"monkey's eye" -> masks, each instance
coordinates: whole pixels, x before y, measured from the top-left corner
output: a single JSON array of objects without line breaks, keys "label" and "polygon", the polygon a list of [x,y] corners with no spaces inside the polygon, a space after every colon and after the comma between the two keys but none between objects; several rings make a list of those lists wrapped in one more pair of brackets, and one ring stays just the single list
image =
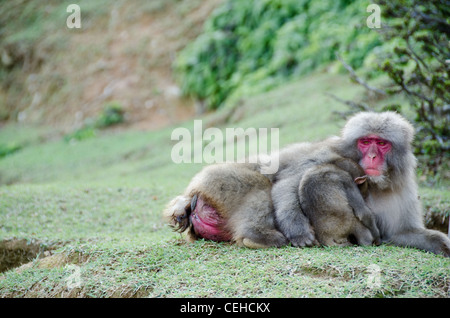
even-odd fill
[{"label": "monkey's eye", "polygon": [[361,142],[363,143],[361,144],[368,145],[370,144],[370,141],[368,140],[362,140]]},{"label": "monkey's eye", "polygon": [[380,141],[379,140],[378,145],[382,146],[386,145],[386,142],[382,141]]}]

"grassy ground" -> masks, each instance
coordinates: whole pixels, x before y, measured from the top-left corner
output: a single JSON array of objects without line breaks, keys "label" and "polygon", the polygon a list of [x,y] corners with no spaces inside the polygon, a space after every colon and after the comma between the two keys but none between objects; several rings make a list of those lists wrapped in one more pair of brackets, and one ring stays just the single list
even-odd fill
[{"label": "grassy ground", "polygon": [[[188,245],[162,222],[161,213],[168,200],[182,191],[194,174],[201,169],[202,164],[173,164],[170,155],[174,141],[169,140],[174,126],[154,132],[127,131],[98,133],[96,137],[76,142],[67,142],[47,129],[8,125],[0,130],[0,144],[13,143],[21,145],[21,149],[0,159],[0,236],[1,262],[14,257],[25,262],[25,247],[38,251],[29,264],[0,273],[0,297],[261,297],[449,297],[450,259],[411,249],[390,247],[308,248],[301,249],[289,247],[263,250],[251,250],[227,244],[201,241]],[[331,113],[344,107],[324,94],[329,91],[343,98],[350,98],[362,92],[344,76],[321,73],[313,75],[273,91],[243,100],[240,107],[222,127],[279,127],[281,146],[295,141],[314,140],[338,133],[344,122]],[[427,206],[449,211],[450,199],[448,188],[441,184],[433,189],[421,188],[421,195]],[[203,117],[205,122],[220,124],[220,114]],[[194,122],[188,121],[183,125],[191,130]],[[21,247],[12,252],[14,244]]]}]

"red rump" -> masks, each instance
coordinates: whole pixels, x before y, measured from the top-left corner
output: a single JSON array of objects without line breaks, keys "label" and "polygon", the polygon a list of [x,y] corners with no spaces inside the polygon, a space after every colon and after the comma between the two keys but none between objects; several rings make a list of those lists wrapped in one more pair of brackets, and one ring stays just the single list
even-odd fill
[{"label": "red rump", "polygon": [[202,238],[211,240],[216,241],[227,241],[231,240],[231,235],[224,229],[225,225],[225,221],[223,217],[220,216],[214,208],[204,202],[204,200],[199,196],[197,200],[196,206],[191,215],[191,221],[195,231],[196,235]]}]

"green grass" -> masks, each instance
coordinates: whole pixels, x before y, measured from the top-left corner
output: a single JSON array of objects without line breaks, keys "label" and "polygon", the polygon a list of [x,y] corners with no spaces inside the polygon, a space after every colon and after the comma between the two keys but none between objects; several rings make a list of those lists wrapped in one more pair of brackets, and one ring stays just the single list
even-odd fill
[{"label": "green grass", "polygon": [[[48,130],[10,125],[0,129],[0,143],[15,142],[24,147],[0,159],[0,234],[0,241],[15,238],[43,246],[41,254],[29,264],[0,274],[0,297],[292,297],[447,297],[450,279],[450,260],[418,250],[386,246],[335,248],[276,248],[264,250],[251,250],[224,243],[201,241],[191,244],[186,243],[161,220],[161,213],[166,203],[185,188],[192,176],[202,168],[201,164],[174,164],[169,156],[174,142],[169,139],[174,126],[155,132],[128,131],[119,133],[101,132],[93,138],[68,143],[61,137],[52,137]],[[362,92],[344,76],[318,73],[275,90],[243,100],[228,123],[222,123],[220,127],[280,127],[280,146],[296,141],[317,140],[339,132],[344,122],[331,113],[345,108],[324,94],[329,91],[343,98],[351,98]],[[430,189],[421,187],[421,195],[426,204],[442,210],[448,209],[450,199],[448,189],[443,186]],[[370,287],[371,263],[379,266],[380,287]],[[71,278],[77,269],[79,285],[71,288]],[[206,123],[221,113],[204,117]],[[192,130],[194,122],[190,121],[183,125]]]},{"label": "green grass", "polygon": [[[100,297],[124,295],[158,297],[392,297],[447,297],[448,271],[449,262],[443,258],[411,249],[388,247],[311,248],[300,249],[289,247],[265,250],[249,250],[223,243],[200,241],[193,244],[182,243],[178,240],[146,241],[142,238],[124,239],[114,239],[103,242],[86,242],[66,247],[62,253],[74,256],[71,263],[80,267],[80,286],[72,290],[67,287],[67,280],[73,270],[67,265],[41,269],[38,264],[21,272],[13,271],[7,272],[1,286],[2,295],[18,297],[27,296],[49,297],[74,295]],[[380,286],[371,286],[370,279],[372,263],[379,266]]]}]

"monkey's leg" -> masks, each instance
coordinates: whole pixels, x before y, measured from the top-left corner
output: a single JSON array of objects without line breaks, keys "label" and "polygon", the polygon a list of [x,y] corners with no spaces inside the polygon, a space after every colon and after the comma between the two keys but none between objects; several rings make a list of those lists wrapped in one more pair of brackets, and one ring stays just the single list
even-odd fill
[{"label": "monkey's leg", "polygon": [[255,189],[247,194],[244,198],[240,207],[230,218],[228,228],[234,228],[233,239],[238,245],[253,248],[257,248],[280,247],[288,244],[288,241],[282,233],[276,229],[272,203],[270,189],[264,190],[259,190]]},{"label": "monkey's leg", "polygon": [[259,248],[280,247],[288,244],[288,240],[284,236],[283,234],[275,229],[271,230],[267,229],[264,234],[260,233],[250,233],[241,239],[236,240],[237,245],[244,246],[250,248]]},{"label": "monkey's leg", "polygon": [[298,198],[298,180],[295,178],[291,178],[278,181],[272,186],[272,198],[274,206],[277,226],[280,230],[292,244],[294,246],[300,247],[318,245],[318,243],[315,238],[313,230],[308,219],[301,210]]},{"label": "monkey's leg", "polygon": [[444,233],[438,231],[426,229],[412,229],[414,230],[407,231],[393,235],[385,241],[390,244],[398,246],[407,247],[412,247],[428,251],[436,254],[440,254],[450,258],[450,241]]}]

